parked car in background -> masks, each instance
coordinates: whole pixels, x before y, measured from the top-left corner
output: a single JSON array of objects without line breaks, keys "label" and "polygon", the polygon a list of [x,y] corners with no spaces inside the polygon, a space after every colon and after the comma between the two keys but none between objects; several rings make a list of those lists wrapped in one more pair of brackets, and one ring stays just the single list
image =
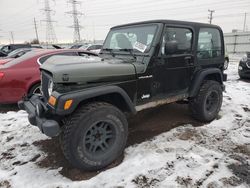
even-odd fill
[{"label": "parked car in background", "polygon": [[6,56],[4,57],[0,57],[0,65],[3,65],[16,58],[20,57],[28,52],[32,50],[32,48],[21,48],[16,50],[15,50],[10,53]]},{"label": "parked car in background", "polygon": [[20,57],[30,51],[34,49],[32,48],[19,48],[21,49],[17,49],[11,52],[6,56],[5,57],[1,57],[0,59],[3,59],[16,58]]},{"label": "parked car in background", "polygon": [[2,51],[0,51],[0,57],[6,57],[8,55]]},{"label": "parked car in background", "polygon": [[0,59],[0,65],[3,65],[7,63],[12,60],[14,59],[12,58],[2,58],[4,59]]},{"label": "parked car in background", "polygon": [[80,49],[82,49],[96,53],[100,53],[101,49],[102,49],[102,45],[100,44],[90,44],[88,45],[84,45],[79,48]]},{"label": "parked car in background", "polygon": [[224,66],[224,70],[228,69],[229,61],[229,56],[226,50],[225,53],[225,59]]},{"label": "parked car in background", "polygon": [[2,46],[2,48],[0,50],[1,51],[8,55],[9,53],[17,49],[22,48],[31,48],[31,45],[29,44],[8,44],[10,45],[6,45]]},{"label": "parked car in background", "polygon": [[36,44],[32,44],[31,47],[32,48],[36,48],[41,49],[44,48],[40,45]]},{"label": "parked car in background", "polygon": [[238,69],[238,73],[241,79],[248,78],[250,78],[250,52],[246,52],[246,53],[242,58],[239,63]]},{"label": "parked car in background", "polygon": [[81,49],[89,51],[96,53],[100,53],[100,52],[102,48],[102,44],[92,44],[87,43],[83,44],[76,44],[70,47],[70,49]]},{"label": "parked car in background", "polygon": [[40,93],[40,69],[39,71],[40,64],[42,64],[49,58],[56,55],[75,56],[97,56],[96,54],[82,50],[74,50],[66,49],[68,50],[60,49],[49,50],[43,49],[35,49],[28,52],[24,55],[20,57],[13,59],[7,58],[9,59],[3,59],[0,65],[0,103],[2,104],[11,103],[15,103],[21,99],[25,95],[30,95],[35,93],[38,94]]},{"label": "parked car in background", "polygon": [[69,48],[72,49],[78,49],[84,45],[87,45],[85,44],[77,44],[73,45]]}]

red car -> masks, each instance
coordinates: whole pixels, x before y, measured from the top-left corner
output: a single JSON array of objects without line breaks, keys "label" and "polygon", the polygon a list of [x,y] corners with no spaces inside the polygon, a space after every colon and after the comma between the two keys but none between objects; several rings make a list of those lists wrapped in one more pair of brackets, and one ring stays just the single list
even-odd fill
[{"label": "red car", "polygon": [[4,59],[0,59],[0,65],[3,65],[7,63],[12,60],[14,59],[12,58],[8,58]]},{"label": "red car", "polygon": [[33,50],[18,58],[14,59],[6,59],[0,61],[0,104],[15,103],[19,101],[24,95],[28,95],[34,93],[40,93],[40,75],[39,64],[43,64],[49,57],[56,55],[78,56],[82,56],[91,55],[97,56],[98,55],[84,50],[70,49],[58,49],[52,50],[36,49],[38,50]]}]

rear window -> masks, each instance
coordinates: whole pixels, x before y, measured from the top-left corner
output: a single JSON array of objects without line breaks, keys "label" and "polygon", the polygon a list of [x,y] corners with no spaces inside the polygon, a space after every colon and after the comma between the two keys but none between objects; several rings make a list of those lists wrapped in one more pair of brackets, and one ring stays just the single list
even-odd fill
[{"label": "rear window", "polygon": [[51,57],[53,56],[57,56],[55,55],[60,56],[77,56],[78,54],[74,52],[64,52],[60,53],[46,55],[44,56],[39,58],[38,61],[39,64],[42,64]]},{"label": "rear window", "polygon": [[9,62],[5,64],[3,68],[7,68],[22,62],[23,61],[27,60],[27,59],[31,58],[35,55],[37,54],[33,51],[29,51],[31,52],[28,52],[22,56],[18,58],[14,59]]}]

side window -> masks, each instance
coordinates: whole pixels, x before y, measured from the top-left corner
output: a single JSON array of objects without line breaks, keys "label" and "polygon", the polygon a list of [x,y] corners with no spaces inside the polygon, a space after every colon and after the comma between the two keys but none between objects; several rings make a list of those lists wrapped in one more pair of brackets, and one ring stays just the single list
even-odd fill
[{"label": "side window", "polygon": [[161,53],[164,55],[169,55],[186,54],[190,53],[192,48],[192,42],[193,34],[191,30],[187,28],[181,28],[167,27],[163,36],[162,43]]},{"label": "side window", "polygon": [[221,40],[221,36],[219,30],[214,28],[201,28],[199,32],[199,36],[197,50],[197,55],[198,59],[204,59],[215,58],[221,56],[222,52]]},{"label": "side window", "polygon": [[38,59],[38,61],[41,65],[42,64],[49,58],[53,56],[54,55],[47,55],[49,56],[45,56]]}]

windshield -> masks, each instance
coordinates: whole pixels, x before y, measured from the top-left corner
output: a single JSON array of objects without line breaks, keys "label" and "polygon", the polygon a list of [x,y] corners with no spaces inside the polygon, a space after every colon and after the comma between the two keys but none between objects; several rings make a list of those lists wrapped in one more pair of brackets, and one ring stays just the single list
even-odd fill
[{"label": "windshield", "polygon": [[105,42],[103,46],[103,50],[108,49],[116,50],[118,51],[124,49],[128,49],[132,50],[136,52],[143,53],[149,51],[157,29],[157,25],[149,25],[147,26],[136,26],[123,28],[113,29],[110,31]]}]

